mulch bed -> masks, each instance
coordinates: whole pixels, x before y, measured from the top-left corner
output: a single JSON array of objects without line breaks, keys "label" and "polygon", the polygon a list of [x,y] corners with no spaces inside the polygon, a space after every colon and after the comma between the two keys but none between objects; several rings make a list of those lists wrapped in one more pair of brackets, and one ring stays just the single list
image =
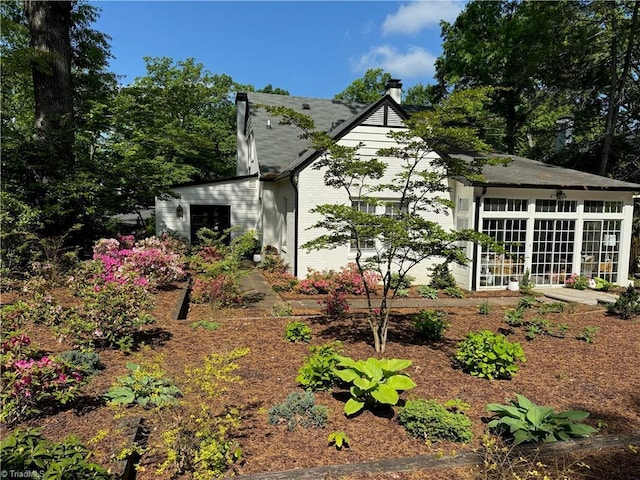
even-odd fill
[{"label": "mulch bed", "polygon": [[[252,474],[339,464],[364,462],[434,453],[448,455],[478,449],[488,415],[484,405],[493,402],[506,403],[520,393],[539,404],[553,407],[557,410],[582,409],[592,413],[587,423],[599,426],[601,434],[630,434],[640,431],[640,377],[637,372],[640,355],[640,323],[609,317],[602,307],[577,306],[571,311],[546,316],[551,322],[568,324],[570,328],[565,338],[540,336],[529,342],[519,328],[509,334],[509,339],[523,344],[527,359],[516,376],[510,381],[491,381],[472,377],[453,367],[452,360],[457,344],[469,331],[505,329],[504,308],[494,307],[489,315],[479,315],[476,308],[445,307],[450,325],[443,342],[427,343],[415,337],[411,315],[395,315],[384,357],[412,359],[413,363],[407,371],[418,387],[403,394],[402,398],[434,398],[441,402],[458,397],[471,405],[469,415],[474,424],[475,440],[469,444],[435,443],[429,444],[410,438],[396,421],[392,410],[366,411],[348,420],[343,413],[344,391],[316,393],[316,402],[330,408],[328,425],[322,430],[300,428],[291,433],[282,426],[269,425],[266,411],[293,391],[300,391],[295,378],[310,345],[287,343],[283,337],[286,326],[293,318],[278,318],[253,306],[245,309],[221,310],[204,305],[192,305],[186,320],[173,320],[172,315],[182,290],[175,288],[156,293],[155,322],[138,339],[163,355],[163,367],[168,376],[180,383],[186,366],[198,366],[209,353],[227,351],[237,347],[249,347],[250,353],[237,361],[242,382],[230,385],[224,398],[227,405],[238,407],[242,415],[242,425],[237,435],[243,451],[243,460],[236,468],[236,474]],[[105,368],[86,385],[81,399],[70,408],[33,419],[22,424],[42,427],[45,436],[55,440],[72,433],[87,443],[102,431],[114,432],[118,421],[100,399],[117,376],[125,374],[127,361],[135,361],[136,356],[108,350],[99,353]],[[344,354],[359,359],[375,356],[368,325],[362,315],[356,312],[340,319],[329,319],[318,314],[297,317],[310,324],[313,334],[311,344],[317,345],[336,340],[343,342]],[[640,471],[640,456],[632,450],[605,450],[579,458],[593,468],[570,478],[632,478],[628,473]],[[350,479],[401,479],[472,478],[468,468],[459,468],[451,471],[352,475]],[[143,415],[149,434],[149,444],[156,444],[167,419],[150,412],[132,407],[130,416]],[[55,353],[70,348],[55,341],[49,330],[43,327],[27,329],[34,343],[44,350]],[[115,465],[110,459],[122,446],[113,436],[89,444],[99,462]],[[158,455],[143,455],[138,479],[155,479]],[[345,431],[350,439],[350,448],[339,451],[327,445],[327,435],[334,431]],[[576,339],[575,335],[588,325],[599,328],[593,345]],[[212,320],[220,323],[218,330],[192,329],[191,323],[200,320]]]}]

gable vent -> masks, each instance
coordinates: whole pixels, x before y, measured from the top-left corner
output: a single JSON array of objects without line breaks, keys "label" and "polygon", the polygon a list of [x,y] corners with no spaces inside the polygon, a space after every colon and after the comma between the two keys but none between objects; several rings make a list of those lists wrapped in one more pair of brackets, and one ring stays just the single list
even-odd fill
[{"label": "gable vent", "polygon": [[302,106],[303,110],[310,110],[310,105],[307,103],[303,103]]}]

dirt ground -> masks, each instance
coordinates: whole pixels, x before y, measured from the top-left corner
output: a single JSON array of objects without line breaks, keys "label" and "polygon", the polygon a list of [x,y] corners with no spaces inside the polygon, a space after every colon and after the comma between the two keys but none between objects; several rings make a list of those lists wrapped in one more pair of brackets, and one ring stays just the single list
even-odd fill
[{"label": "dirt ground", "polygon": [[[298,429],[294,432],[269,424],[267,410],[294,391],[301,391],[294,378],[309,352],[309,344],[286,342],[283,335],[291,317],[278,318],[254,306],[232,310],[218,310],[205,305],[191,305],[187,320],[172,320],[172,313],[182,291],[171,289],[156,294],[155,322],[139,339],[152,348],[142,355],[161,354],[162,369],[181,386],[186,366],[198,366],[207,355],[247,346],[250,353],[237,360],[241,382],[230,384],[220,402],[239,409],[242,420],[235,436],[242,449],[242,460],[235,468],[234,474],[249,474],[431,454],[450,455],[479,448],[488,413],[484,405],[494,402],[506,403],[519,393],[542,405],[560,410],[579,409],[591,412],[588,423],[599,428],[601,434],[628,434],[640,431],[640,323],[609,317],[603,307],[577,306],[559,314],[546,314],[549,321],[570,326],[564,339],[543,335],[527,341],[522,330],[505,331],[504,307],[494,307],[488,315],[479,315],[476,307],[445,307],[450,326],[442,342],[428,343],[417,338],[407,311],[394,314],[385,357],[411,359],[413,363],[406,371],[418,386],[402,394],[401,399],[430,398],[443,402],[456,397],[472,405],[468,414],[474,425],[474,440],[467,445],[423,442],[409,437],[396,421],[393,410],[367,411],[348,419],[342,411],[346,396],[340,391],[316,393],[316,402],[329,408],[328,425],[323,429]],[[116,467],[112,458],[122,447],[114,412],[100,398],[117,376],[126,373],[125,362],[140,360],[140,355],[108,350],[99,352],[105,368],[89,382],[78,402],[68,408],[30,420],[23,425],[40,426],[46,436],[56,440],[73,433],[96,451],[96,461]],[[470,332],[484,329],[508,333],[509,340],[522,343],[527,360],[512,380],[491,381],[470,376],[452,365],[457,344]],[[307,310],[294,319],[306,322],[312,329],[311,346],[339,340],[343,343],[343,354],[359,359],[375,356],[366,319],[356,311],[340,319],[330,319]],[[567,478],[639,479],[640,456],[634,447],[585,454],[571,460],[575,473]],[[451,470],[349,476],[349,480],[394,479],[398,480],[496,478],[472,473],[468,467]],[[171,423],[170,414],[130,408],[126,417],[144,416],[150,446],[158,443],[161,432]],[[48,329],[40,327],[29,330],[33,343],[45,351],[56,353],[70,347],[56,342]],[[151,451],[142,455],[139,479],[165,478],[154,472],[160,455]],[[350,448],[339,451],[326,443],[329,432],[344,431],[350,439]],[[598,327],[594,344],[574,337],[586,327]],[[218,330],[194,329],[190,323],[201,320],[220,322]],[[185,402],[197,401],[185,395]]]}]

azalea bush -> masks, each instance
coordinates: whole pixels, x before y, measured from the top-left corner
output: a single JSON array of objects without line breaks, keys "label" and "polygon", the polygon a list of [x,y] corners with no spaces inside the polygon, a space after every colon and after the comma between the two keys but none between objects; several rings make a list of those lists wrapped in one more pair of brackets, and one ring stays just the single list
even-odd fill
[{"label": "azalea bush", "polygon": [[142,326],[154,323],[154,319],[148,313],[153,306],[152,298],[149,292],[142,286],[113,283],[107,283],[101,286],[88,287],[78,292],[83,301],[82,305],[70,309],[63,322],[56,330],[56,335],[60,338],[69,338],[76,346],[87,347],[117,347],[126,352],[133,347],[135,333],[139,332]]},{"label": "azalea bush", "polygon": [[0,398],[2,402],[2,410],[0,414],[0,420],[4,423],[12,423],[40,413],[44,408],[59,405],[63,405],[76,398],[79,388],[83,382],[83,376],[64,362],[48,355],[31,357],[35,352],[30,349],[31,342],[28,336],[21,334],[15,334],[2,343],[1,357],[2,361],[2,388],[0,392]]},{"label": "azalea bush", "polygon": [[92,262],[85,262],[71,279],[72,285],[76,285],[87,281],[98,284],[110,283],[131,284],[156,288],[163,287],[180,280],[185,276],[184,266],[185,260],[175,240],[167,236],[160,239],[152,237],[138,241],[134,240],[133,236],[124,236],[119,239],[111,238],[105,238],[98,240],[94,246]]},{"label": "azalea bush", "polygon": [[346,295],[343,291],[334,290],[323,300],[319,302],[323,305],[322,312],[324,314],[333,317],[339,317],[343,315],[349,311],[350,307],[348,300],[346,299]]},{"label": "azalea bush", "polygon": [[349,263],[338,272],[331,270],[317,271],[313,270],[309,270],[307,277],[299,282],[298,289],[301,293],[310,295],[325,294],[335,291],[339,291],[355,295],[363,295],[366,293],[365,288],[365,281],[370,291],[374,291],[381,279],[380,275],[376,272],[367,269],[361,275],[355,263]]},{"label": "azalea bush", "polygon": [[206,276],[200,276],[195,279],[192,285],[191,300],[193,303],[200,304],[208,303],[220,307],[241,307],[243,304],[243,298],[241,293],[237,275],[231,273],[226,274],[220,274],[212,277]]}]

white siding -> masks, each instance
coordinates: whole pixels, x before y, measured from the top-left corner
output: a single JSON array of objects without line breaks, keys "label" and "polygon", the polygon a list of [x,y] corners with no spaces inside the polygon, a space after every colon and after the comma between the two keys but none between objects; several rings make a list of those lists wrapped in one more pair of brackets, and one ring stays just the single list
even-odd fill
[{"label": "white siding", "polygon": [[[258,190],[256,186],[257,178],[253,177],[242,179],[234,179],[226,181],[192,186],[177,187],[172,190],[181,197],[164,201],[156,199],[156,233],[159,234],[166,231],[172,231],[191,241],[190,234],[190,205],[230,205],[231,227],[240,227],[238,232],[234,232],[232,236],[240,234],[249,230],[256,230],[258,217]],[[176,211],[179,204],[185,212],[182,219],[177,218]]]},{"label": "white siding", "polygon": [[[456,229],[459,230],[464,228],[475,229],[475,209],[474,188],[464,185],[458,181],[450,180],[451,196],[451,200],[455,205],[454,216]],[[465,289],[472,290],[472,260],[474,249],[472,242],[467,242],[465,252],[467,257],[470,261],[468,265],[463,266],[455,264],[449,266],[458,285]]]},{"label": "white siding", "polygon": [[[298,244],[299,248],[298,257],[298,277],[304,277],[309,269],[319,270],[330,269],[338,269],[355,259],[355,254],[351,252],[348,245],[329,250],[307,252],[300,247],[307,242],[324,233],[318,229],[309,230],[312,225],[322,218],[318,215],[310,213],[310,210],[319,204],[330,203],[347,203],[348,199],[345,191],[325,186],[323,178],[324,172],[308,167],[299,174],[299,206]],[[381,158],[375,154],[381,148],[395,146],[395,142],[386,135],[392,129],[385,127],[365,126],[361,125],[356,127],[341,140],[340,144],[353,146],[362,141],[365,145],[360,152],[361,159],[367,159],[374,157],[387,162],[388,168],[381,182],[390,182],[394,176],[402,170],[398,159],[390,158]],[[408,273],[416,279],[416,283],[429,283],[431,262],[424,261]],[[445,229],[453,228],[453,216],[444,214],[429,214],[429,218],[442,224]],[[389,200],[393,199],[392,192],[380,192],[375,196]]]}]

